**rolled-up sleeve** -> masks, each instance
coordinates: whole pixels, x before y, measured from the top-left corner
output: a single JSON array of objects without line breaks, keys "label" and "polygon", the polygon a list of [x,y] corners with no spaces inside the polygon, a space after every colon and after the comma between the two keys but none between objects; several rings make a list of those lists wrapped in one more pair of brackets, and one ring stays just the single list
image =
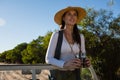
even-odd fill
[{"label": "rolled-up sleeve", "polygon": [[54,32],[51,37],[48,47],[46,54],[45,60],[47,64],[51,64],[57,66],[61,68],[63,68],[63,66],[65,62],[66,61],[55,59],[57,58],[54,58],[56,46],[58,38],[58,36],[59,32]]}]

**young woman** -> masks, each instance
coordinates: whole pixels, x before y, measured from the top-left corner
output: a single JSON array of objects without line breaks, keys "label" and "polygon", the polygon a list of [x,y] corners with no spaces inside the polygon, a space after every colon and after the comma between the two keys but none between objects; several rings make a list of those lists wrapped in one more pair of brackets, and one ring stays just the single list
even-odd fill
[{"label": "young woman", "polygon": [[[86,12],[83,8],[79,7],[68,7],[66,8],[61,10],[56,13],[54,19],[57,24],[60,25],[60,29],[63,30],[63,38],[62,42],[60,58],[59,60],[55,58],[54,58],[56,46],[58,38],[59,33],[58,31],[53,33],[51,37],[51,38],[48,48],[46,55],[46,63],[54,65],[59,67],[62,68],[66,69],[66,70],[62,72],[71,71],[75,71],[73,70],[81,68],[82,64],[82,63],[81,59],[75,57],[81,52],[84,53],[86,53],[85,48],[85,42],[84,37],[83,35],[79,33],[79,31],[77,27],[77,24],[86,16]],[[85,61],[86,66],[89,67],[90,65],[90,61],[91,60],[87,59]],[[72,80],[69,75],[69,79],[66,80]],[[73,80],[77,80],[76,79],[72,79]],[[62,77],[61,80],[63,80]]]}]

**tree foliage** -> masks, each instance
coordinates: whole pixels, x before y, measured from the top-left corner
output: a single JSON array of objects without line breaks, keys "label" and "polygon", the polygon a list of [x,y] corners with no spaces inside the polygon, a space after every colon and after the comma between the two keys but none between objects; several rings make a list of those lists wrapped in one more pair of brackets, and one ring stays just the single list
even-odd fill
[{"label": "tree foliage", "polygon": [[23,63],[24,63],[28,64],[26,63],[32,64],[39,63],[42,62],[40,63],[45,62],[43,60],[44,56],[43,58],[43,52],[42,54],[43,50],[42,46],[39,45],[41,45],[41,41],[42,37],[40,37],[36,40],[33,40],[30,44],[29,43],[27,47],[22,53],[22,57]]},{"label": "tree foliage", "polygon": [[119,24],[120,20],[119,16],[118,18],[114,18],[112,12],[104,10],[96,11],[93,9],[88,9],[88,14],[86,18],[80,23],[80,26],[84,26],[82,27],[81,28],[83,33],[85,34],[86,42],[87,53],[91,56],[92,62],[93,65],[97,73],[101,79],[102,80],[115,80],[116,78],[116,74],[115,74],[117,70],[120,66],[120,48],[120,44],[119,46],[120,41],[119,36],[120,38],[120,26]]}]

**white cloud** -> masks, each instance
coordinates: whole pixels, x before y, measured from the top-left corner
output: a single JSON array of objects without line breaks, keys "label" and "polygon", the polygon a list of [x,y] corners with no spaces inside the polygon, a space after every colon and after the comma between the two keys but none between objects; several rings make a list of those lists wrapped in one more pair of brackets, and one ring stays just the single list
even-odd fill
[{"label": "white cloud", "polygon": [[4,26],[6,23],[6,21],[4,19],[0,18],[0,26]]}]

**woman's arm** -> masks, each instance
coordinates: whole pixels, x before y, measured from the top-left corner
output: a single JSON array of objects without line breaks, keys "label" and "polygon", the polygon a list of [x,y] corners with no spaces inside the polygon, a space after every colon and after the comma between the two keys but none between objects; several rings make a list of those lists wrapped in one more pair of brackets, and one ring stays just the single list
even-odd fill
[{"label": "woman's arm", "polygon": [[46,63],[51,64],[57,66],[61,68],[63,68],[63,66],[65,62],[66,61],[55,59],[57,58],[54,58],[56,46],[58,38],[59,32],[54,32],[51,37],[47,51],[45,59]]}]

